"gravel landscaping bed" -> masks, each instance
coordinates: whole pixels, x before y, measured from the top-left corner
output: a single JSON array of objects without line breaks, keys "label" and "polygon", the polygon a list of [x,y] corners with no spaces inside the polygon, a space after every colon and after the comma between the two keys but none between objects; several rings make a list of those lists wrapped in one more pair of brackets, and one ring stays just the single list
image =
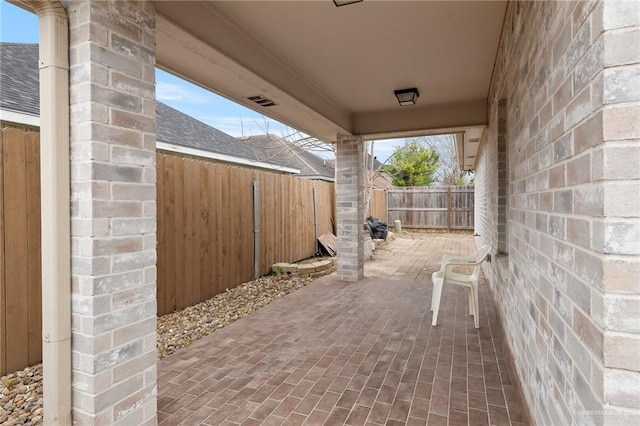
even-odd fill
[{"label": "gravel landscaping bed", "polygon": [[239,286],[217,295],[213,298],[182,310],[158,318],[157,326],[158,338],[157,347],[159,360],[169,355],[203,337],[221,328],[283,296],[309,284],[314,280],[310,278],[266,276]]},{"label": "gravel landscaping bed", "polygon": [[42,423],[43,416],[42,401],[42,364],[38,364],[20,371],[3,376],[0,380],[0,424],[5,425],[16,425],[20,424],[29,425]]},{"label": "gravel landscaping bed", "polygon": [[[207,335],[249,314],[275,300],[311,283],[314,279],[282,276],[266,276],[231,289],[197,305],[157,318],[157,340],[158,358],[161,359]],[[0,377],[0,425],[33,425],[42,423],[42,364]]]}]

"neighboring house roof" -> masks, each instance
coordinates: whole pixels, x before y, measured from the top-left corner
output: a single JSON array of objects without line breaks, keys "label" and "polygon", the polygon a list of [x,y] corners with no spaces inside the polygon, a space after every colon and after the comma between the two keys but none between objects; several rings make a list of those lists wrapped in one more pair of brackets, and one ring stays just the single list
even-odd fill
[{"label": "neighboring house roof", "polygon": [[[378,160],[376,156],[374,156],[373,161],[373,170],[375,171],[380,170],[382,169],[384,165]],[[370,154],[367,154],[367,164],[371,165],[370,164],[371,158]]]},{"label": "neighboring house roof", "polygon": [[[161,102],[156,102],[157,118],[156,140],[158,148],[187,154],[205,156],[221,161],[297,174],[299,170],[297,166],[298,162],[293,162],[285,156],[269,157],[263,150],[257,149],[242,141],[220,131]],[[0,119],[39,127],[39,76],[38,63],[39,49],[38,44],[8,43],[0,43]]]},{"label": "neighboring house roof", "polygon": [[258,152],[263,161],[270,161],[274,158],[280,158],[280,161],[300,170],[299,176],[310,179],[314,179],[330,181],[335,181],[335,166],[330,160],[324,159],[317,155],[303,149],[277,136],[268,134],[248,137],[243,139],[246,144]]},{"label": "neighboring house roof", "polygon": [[[195,150],[219,154],[213,158],[221,161],[232,162],[258,167],[269,165],[277,167],[266,167],[290,173],[298,173],[299,169],[281,158],[268,158],[239,139],[233,137],[177,110],[161,102],[156,102],[157,122],[156,136],[158,149],[169,149],[188,154],[193,154],[192,150],[179,150],[175,145]],[[237,161],[233,159],[240,159],[249,161]]]},{"label": "neighboring house roof", "polygon": [[39,126],[39,81],[38,58],[38,44],[0,43],[0,110],[4,111],[0,118],[8,121],[16,115],[25,115],[22,124]]},{"label": "neighboring house roof", "polygon": [[379,175],[374,178],[373,183],[373,187],[378,189],[389,188],[393,186],[392,181],[392,177],[386,173],[382,171]]}]

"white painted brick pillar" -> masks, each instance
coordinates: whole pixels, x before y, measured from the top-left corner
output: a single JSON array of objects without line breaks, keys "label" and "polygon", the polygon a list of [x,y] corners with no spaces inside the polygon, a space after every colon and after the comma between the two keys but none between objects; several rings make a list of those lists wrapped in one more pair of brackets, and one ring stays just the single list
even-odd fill
[{"label": "white painted brick pillar", "polygon": [[336,154],[336,192],[337,200],[336,204],[337,226],[337,274],[340,279],[355,282],[363,279],[364,265],[364,232],[363,228],[364,216],[364,205],[363,192],[365,179],[364,148],[362,137],[338,135]]},{"label": "white painted brick pillar", "polygon": [[155,15],[153,2],[101,1],[63,1],[70,21],[70,78],[72,214],[72,415],[75,424],[156,424],[156,263],[155,104]]}]

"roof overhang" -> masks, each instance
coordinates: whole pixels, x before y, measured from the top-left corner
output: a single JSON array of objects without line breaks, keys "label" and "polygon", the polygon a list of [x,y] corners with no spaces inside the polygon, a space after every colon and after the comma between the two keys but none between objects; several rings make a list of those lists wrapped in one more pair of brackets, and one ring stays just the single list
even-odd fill
[{"label": "roof overhang", "polygon": [[311,180],[317,180],[334,183],[335,182],[335,178],[330,178],[325,176],[319,175],[301,175],[298,177]]},{"label": "roof overhang", "polygon": [[466,171],[474,171],[481,141],[486,127],[482,126],[469,129],[464,132],[455,133],[455,139],[456,157],[461,170]]},{"label": "roof overhang", "polygon": [[36,127],[40,127],[40,117],[35,115],[28,114],[23,112],[15,111],[7,109],[0,109],[0,121],[9,122],[24,125]]},{"label": "roof overhang", "polygon": [[[196,36],[175,25],[161,15],[156,20],[157,63],[160,68],[175,74],[191,82],[274,119],[288,124],[297,129],[325,140],[333,140],[338,133],[348,133],[349,117],[324,102],[322,95],[307,87],[298,87],[298,91],[308,93],[304,103],[292,96],[286,91],[244,66]],[[257,95],[262,95],[274,101],[277,106],[267,111],[247,98]],[[213,38],[234,39],[239,44],[249,43],[232,26],[226,30],[233,35],[221,35],[213,34]],[[265,74],[269,68],[274,75],[294,79],[285,70],[275,65],[259,67]],[[222,22],[214,22],[212,28],[225,27]],[[237,46],[241,50],[253,50],[246,46]]]},{"label": "roof overhang", "polygon": [[[361,135],[366,140],[461,132],[487,125],[486,101],[507,1],[447,2],[389,2],[367,1],[345,8],[335,8],[332,2],[285,2],[263,1],[241,2],[189,1],[156,1],[157,21],[157,65],[162,68],[272,118],[325,141],[335,141],[338,134]],[[393,94],[394,89],[417,86],[421,95],[414,107],[400,107]],[[271,100],[256,104],[250,97]]]}]

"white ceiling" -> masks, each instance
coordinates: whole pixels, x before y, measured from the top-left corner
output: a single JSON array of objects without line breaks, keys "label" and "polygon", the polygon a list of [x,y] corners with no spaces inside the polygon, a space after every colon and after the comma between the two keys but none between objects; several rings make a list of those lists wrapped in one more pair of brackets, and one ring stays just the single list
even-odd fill
[{"label": "white ceiling", "polygon": [[[393,109],[398,106],[393,93],[394,89],[417,86],[421,92],[420,105],[437,105],[482,99],[486,97],[502,21],[504,3],[413,1],[367,1],[362,3],[336,8],[331,1],[297,2],[279,2],[275,7],[273,2],[222,2],[215,5],[219,10],[258,40],[276,56],[349,112],[363,112]],[[494,15],[494,29],[484,20]]]},{"label": "white ceiling", "polygon": [[[313,1],[266,1],[157,1],[157,60],[159,66],[271,117],[325,140],[335,140],[338,133],[363,135],[368,138],[384,138],[470,130],[486,125],[487,96],[506,9],[507,1],[368,1],[337,8],[331,0]],[[420,92],[417,105],[409,107],[399,107],[392,90],[416,86]],[[274,101],[277,105],[265,108],[246,99],[257,94]]]}]

